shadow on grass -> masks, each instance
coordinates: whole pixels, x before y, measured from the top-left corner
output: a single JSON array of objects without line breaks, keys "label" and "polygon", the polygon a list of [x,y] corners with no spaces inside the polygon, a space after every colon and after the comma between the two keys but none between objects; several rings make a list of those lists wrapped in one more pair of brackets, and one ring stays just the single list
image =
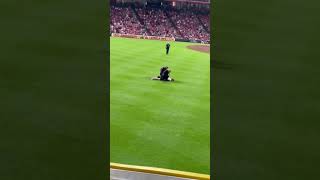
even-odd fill
[{"label": "shadow on grass", "polygon": [[156,80],[152,80],[152,78],[150,77],[147,78],[146,76],[146,78],[152,81],[157,81],[163,83],[184,83],[184,81],[182,81],[174,79],[174,81],[164,81]]}]

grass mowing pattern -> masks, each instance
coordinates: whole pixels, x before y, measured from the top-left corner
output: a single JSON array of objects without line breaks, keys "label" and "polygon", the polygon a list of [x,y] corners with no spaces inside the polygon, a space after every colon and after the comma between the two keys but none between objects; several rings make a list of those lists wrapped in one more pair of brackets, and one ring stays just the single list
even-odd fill
[{"label": "grass mowing pattern", "polygon": [[[165,42],[161,41],[128,39],[120,38],[111,38],[111,87],[110,91],[111,97],[111,161],[114,162],[167,168],[209,174],[210,164],[210,117],[209,113],[210,109],[210,59],[208,54],[193,51],[185,47],[191,43],[171,43],[170,55],[165,55]],[[175,78],[176,82],[171,83],[169,82],[151,81],[150,78],[159,74],[159,68],[165,65],[172,69],[171,77]]]}]

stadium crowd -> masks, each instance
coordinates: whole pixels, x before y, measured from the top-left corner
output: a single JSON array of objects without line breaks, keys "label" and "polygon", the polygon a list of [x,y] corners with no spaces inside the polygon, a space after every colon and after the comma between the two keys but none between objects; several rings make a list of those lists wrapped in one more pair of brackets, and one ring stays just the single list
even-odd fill
[{"label": "stadium crowd", "polygon": [[146,10],[146,9],[139,8],[137,9],[136,10],[139,17],[140,17],[146,28],[149,32],[149,35],[155,36],[166,37],[176,37],[181,38],[181,37],[170,22],[166,15],[164,11],[159,9],[150,9]]},{"label": "stadium crowd", "polygon": [[130,34],[134,34],[141,35],[145,33],[145,31],[143,27],[135,18],[133,13],[129,7],[112,7],[111,10],[111,18],[110,29],[112,33]]},{"label": "stadium crowd", "polygon": [[199,14],[191,11],[187,12],[185,11],[167,10],[155,8],[143,8],[125,7],[121,7],[111,6],[111,20],[110,27],[111,33],[143,35],[166,37],[173,37],[177,39],[195,40],[204,41],[210,41],[210,32],[209,15]]}]

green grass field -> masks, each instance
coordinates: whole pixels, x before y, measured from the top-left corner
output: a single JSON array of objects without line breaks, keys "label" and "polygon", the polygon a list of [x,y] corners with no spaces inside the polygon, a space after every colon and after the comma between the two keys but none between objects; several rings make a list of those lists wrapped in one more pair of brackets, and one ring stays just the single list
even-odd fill
[{"label": "green grass field", "polygon": [[[111,104],[110,110],[111,118],[111,161],[120,163],[149,166],[196,172],[209,174],[210,164],[210,59],[209,54],[194,51],[186,48],[191,43],[171,43],[171,51],[169,55],[165,55],[165,42],[161,41],[117,38],[111,38],[110,48],[111,60],[110,96]],[[172,69],[171,77],[175,78],[176,82],[163,82],[150,80],[150,78],[159,74],[159,68],[165,65]]]}]

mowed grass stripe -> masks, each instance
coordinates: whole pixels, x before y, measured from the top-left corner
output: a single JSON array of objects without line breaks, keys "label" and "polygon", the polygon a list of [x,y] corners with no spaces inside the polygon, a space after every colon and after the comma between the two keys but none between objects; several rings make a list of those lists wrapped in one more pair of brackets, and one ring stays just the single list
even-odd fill
[{"label": "mowed grass stripe", "polygon": [[[158,73],[160,67],[165,64],[170,64],[170,67],[175,67],[177,63],[176,62],[182,63],[189,62],[193,62],[191,61],[180,61],[180,59],[184,59],[182,60],[189,59],[183,55],[176,60],[178,61],[172,61],[164,59],[158,60],[155,58],[153,58],[151,53],[148,53],[151,55],[150,60],[148,60],[146,64],[144,61],[140,61],[139,59],[141,55],[137,57],[138,61],[133,60],[135,59],[130,59],[130,64],[128,61],[128,64],[122,63],[125,65],[120,68],[125,68],[128,73],[123,74],[122,75],[126,76],[130,76],[129,72],[130,74],[129,68],[130,69],[137,66],[137,62],[140,62],[139,64],[141,68],[142,69],[137,69],[137,71],[144,72],[148,71],[148,74],[150,71],[150,76],[152,75],[156,75],[156,73]],[[190,73],[185,75],[185,77],[181,77],[180,79],[186,78],[190,79],[190,77],[195,77],[195,75],[198,75],[202,73],[198,73],[206,68],[208,71],[209,69],[207,64],[205,68],[199,68],[195,66],[199,65],[203,65],[200,63],[194,63],[190,66],[180,66],[177,70],[177,71],[182,67],[183,67],[184,71],[180,71],[186,73]],[[112,71],[119,72],[121,73],[123,71],[119,71],[117,67],[113,67],[117,69],[113,70],[112,68]],[[191,71],[193,69],[202,69],[197,72]],[[129,58],[120,58],[119,62]],[[152,65],[156,63],[160,64],[159,65],[159,66]],[[114,74],[118,75],[118,73],[112,73],[112,77]],[[174,70],[172,74],[174,75],[176,71]],[[122,52],[121,56],[124,56],[122,55],[127,53],[123,53]],[[141,65],[141,62],[144,62],[145,63]],[[205,75],[206,77],[210,77],[206,74]],[[124,49],[128,48],[124,46]],[[148,62],[148,67],[146,66],[147,64]],[[198,81],[194,82],[197,83]],[[134,50],[135,49],[131,50],[134,51]],[[145,51],[148,52],[148,50]],[[152,69],[151,70],[147,70],[150,69]]]},{"label": "mowed grass stripe", "polygon": [[[172,50],[169,56],[165,56],[164,49],[165,42],[158,41],[112,38],[111,41],[111,160],[115,162],[140,165],[161,167],[189,171],[204,173],[209,173],[209,164],[210,160],[209,151],[209,81],[209,55],[192,51],[186,48],[187,43],[172,43]],[[158,75],[160,67],[166,65],[173,69],[172,76],[179,81],[171,83],[150,80],[151,77]],[[129,58],[131,54],[134,58]]]},{"label": "mowed grass stripe", "polygon": [[[153,64],[161,62],[162,61],[156,61],[152,59],[154,58],[150,58],[151,60],[143,64],[140,64],[146,61],[138,61],[139,63],[133,60],[131,63],[125,64],[124,67],[125,68],[121,67],[121,72],[117,67],[116,70],[111,70],[118,73],[112,73],[112,77],[111,78],[116,75],[121,77],[131,78],[132,80],[136,80],[136,79],[140,80],[142,77],[136,77],[138,76],[136,72],[140,72],[144,73],[145,72],[149,69],[153,69],[153,71],[149,70],[148,73],[142,74],[145,76],[142,78],[151,78],[151,76],[154,76],[158,74],[159,69],[160,65],[156,67]],[[184,80],[185,79],[189,79],[187,80],[191,81],[197,85],[200,83],[198,82],[202,82],[204,81],[200,78],[199,77],[198,79],[198,74],[203,75],[202,74],[206,77],[208,77],[209,72],[207,67],[203,68],[197,67],[197,65],[201,65],[203,64],[193,63],[196,65],[192,66],[188,66],[189,69],[176,73],[178,74],[182,74],[182,72],[185,73],[183,76],[177,78]],[[195,72],[191,70],[194,69],[204,69],[206,68],[207,69],[207,73],[205,74],[203,73],[201,74],[200,71]],[[128,87],[127,88],[127,84],[122,84],[121,87],[126,91]],[[181,65],[175,65],[179,67],[184,67]],[[184,55],[182,59],[187,59]],[[179,64],[183,63],[183,61],[179,61]],[[146,66],[146,63],[148,66],[152,66],[152,68]],[[141,81],[137,82],[135,83],[141,83]],[[116,83],[120,85],[121,82]],[[123,73],[123,71],[127,72],[128,73]],[[173,71],[173,77],[175,71]],[[143,84],[141,87],[143,88]],[[135,87],[139,87],[141,86],[137,86]]]},{"label": "mowed grass stripe", "polygon": [[[183,60],[187,59],[190,57],[185,57],[185,53],[181,53],[181,55],[177,57],[174,57],[176,61],[172,62],[170,62],[170,56],[166,56],[164,53],[164,47],[160,46],[158,48],[152,47],[154,48],[147,48],[151,46],[148,45],[144,45],[143,44],[144,48],[138,49],[134,47],[122,46],[121,47],[119,52],[121,52],[119,55],[118,52],[110,52],[113,53],[118,54],[118,61],[112,62],[111,66],[115,65],[115,69],[110,69],[113,71],[118,72],[118,68],[132,68],[133,66],[137,66],[137,64],[141,65],[142,62],[146,66],[141,66],[142,68],[146,67],[147,64],[148,66],[149,67],[154,67],[158,72],[160,67],[170,63],[174,63],[170,65],[173,66],[175,62],[179,62]],[[142,55],[147,61],[141,61],[140,59]],[[130,49],[130,53],[128,56],[127,52],[129,48]],[[159,52],[160,50],[161,54],[156,54],[155,56],[155,52]],[[117,65],[121,62],[122,66]],[[123,63],[125,62],[129,63],[127,64]],[[149,69],[145,69],[143,72],[147,70]],[[116,74],[111,74],[114,75]]]}]

